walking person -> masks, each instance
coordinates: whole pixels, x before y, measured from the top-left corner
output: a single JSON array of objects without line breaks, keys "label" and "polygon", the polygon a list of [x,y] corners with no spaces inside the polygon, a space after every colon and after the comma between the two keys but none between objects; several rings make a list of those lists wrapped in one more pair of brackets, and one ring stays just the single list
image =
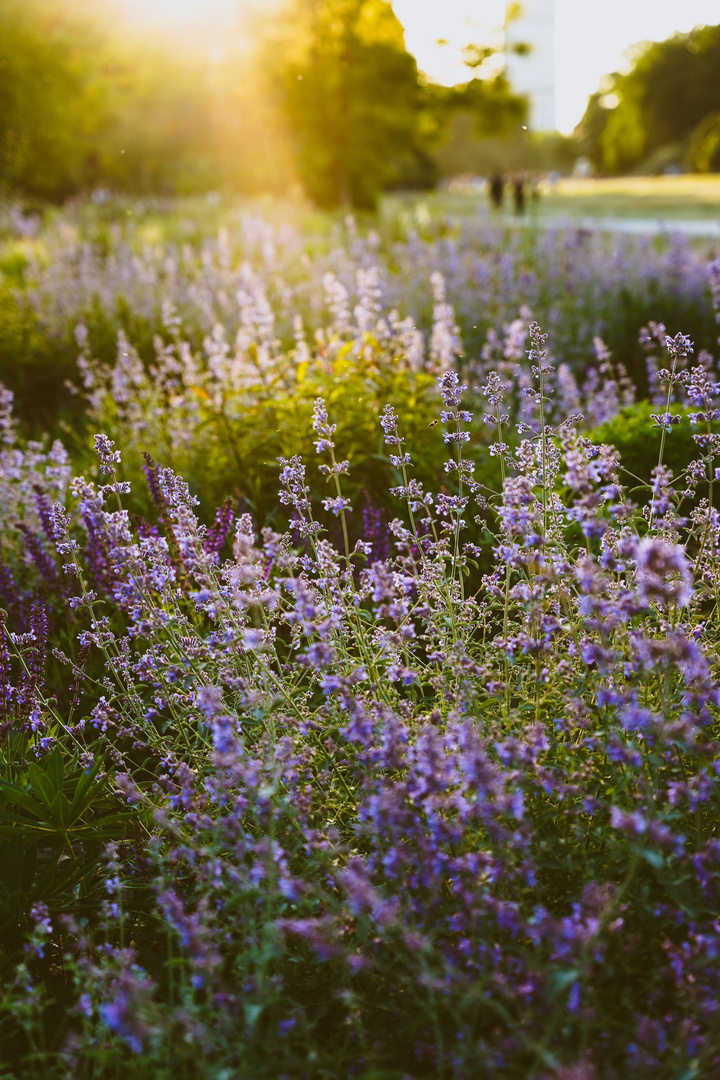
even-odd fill
[{"label": "walking person", "polygon": [[513,194],[514,206],[516,215],[520,216],[524,215],[526,203],[525,188],[525,179],[520,173],[514,177],[513,184]]},{"label": "walking person", "polygon": [[492,209],[496,213],[502,210],[504,191],[505,179],[501,174],[497,173],[491,177],[489,187],[489,192]]}]

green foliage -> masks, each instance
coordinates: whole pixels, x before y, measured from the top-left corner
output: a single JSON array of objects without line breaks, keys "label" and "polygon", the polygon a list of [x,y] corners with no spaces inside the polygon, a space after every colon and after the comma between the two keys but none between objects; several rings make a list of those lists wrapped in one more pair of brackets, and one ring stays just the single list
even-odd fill
[{"label": "green foliage", "polygon": [[687,161],[691,168],[705,172],[712,157],[714,142],[703,151],[703,142],[709,133],[704,126],[720,106],[720,25],[698,28],[687,34],[677,34],[663,42],[647,43],[639,52],[630,71],[625,74],[616,73],[606,79],[601,91],[592,96],[579,130],[583,151],[600,171],[618,173],[640,167],[644,160],[655,155],[664,147],[677,146],[681,152],[691,146]]},{"label": "green foliage", "polygon": [[214,190],[285,194],[300,183],[317,205],[374,208],[379,194],[389,188],[427,188],[435,185],[438,170],[431,151],[458,110],[469,117],[483,136],[502,136],[523,120],[527,105],[496,72],[449,90],[424,82],[405,46],[401,26],[387,0],[294,0],[279,14],[257,20],[250,40],[228,39],[220,59],[162,40],[143,40],[106,7],[47,0],[6,0],[0,9],[0,193],[60,201],[76,193],[101,188],[127,192],[183,195]]},{"label": "green foliage", "polygon": [[55,201],[100,186],[129,192],[190,193],[226,187],[246,191],[283,192],[294,182],[294,170],[281,122],[265,91],[261,71],[231,43],[225,59],[217,62],[162,41],[142,41],[127,30],[105,5],[64,4],[57,0],[6,0],[0,7],[0,192]]},{"label": "green foliage", "polygon": [[291,39],[279,47],[284,54],[278,76],[285,110],[294,143],[302,183],[310,197],[321,206],[352,205],[373,209],[380,191],[391,184],[433,183],[432,168],[422,143],[420,120],[422,92],[415,61],[405,48],[401,26],[386,0],[324,0],[320,4],[300,0],[282,15]]},{"label": "green foliage", "polygon": [[469,112],[459,111],[449,122],[434,153],[442,176],[455,177],[464,174],[489,175],[494,172],[523,171],[543,172],[558,171],[569,174],[579,153],[576,140],[557,133],[539,133],[523,131],[521,124],[523,117],[508,109],[508,129],[504,134],[490,135],[482,130]]},{"label": "green foliage", "polygon": [[263,74],[252,59],[230,54],[217,64],[190,52],[174,52],[153,42],[137,42],[131,39],[119,46],[108,104],[107,121],[96,142],[95,174],[90,178],[95,185],[101,183],[123,191],[151,195],[187,195],[221,189],[276,194],[287,191],[296,176],[281,117],[267,97]]},{"label": "green foliage", "polygon": [[501,72],[483,78],[475,77],[468,82],[451,88],[431,85],[427,89],[441,133],[447,123],[459,114],[472,120],[475,139],[504,138],[516,132],[527,116],[528,106],[527,98],[514,92],[507,79]]},{"label": "green foliage", "polygon": [[[652,469],[658,464],[658,454],[661,433],[650,415],[665,410],[646,401],[641,401],[633,405],[623,408],[617,415],[589,435],[597,445],[610,444],[620,452],[623,469],[646,483],[650,481]],[[671,468],[675,477],[680,477],[685,471],[690,462],[699,457],[699,450],[693,439],[694,432],[687,418],[687,411],[678,406],[670,405],[671,414],[683,417],[683,421],[672,429],[665,442],[663,456],[664,464]],[[632,480],[627,478],[628,486],[632,487]]]},{"label": "green foliage", "polygon": [[700,173],[720,172],[720,110],[716,110],[702,119],[693,132],[687,155],[688,163],[693,170]]},{"label": "green foliage", "polygon": [[[161,465],[183,472],[194,491],[201,492],[204,514],[211,514],[228,494],[252,510],[259,520],[274,522],[277,511],[278,469],[277,458],[300,454],[309,464],[310,481],[318,496],[333,494],[317,476],[311,423],[313,404],[322,393],[338,419],[338,434],[351,465],[344,486],[360,507],[367,492],[374,492],[373,502],[390,512],[394,502],[385,495],[393,476],[387,462],[376,418],[386,403],[393,402],[409,417],[408,431],[424,445],[416,472],[424,482],[436,482],[444,461],[443,442],[437,432],[426,432],[437,411],[436,378],[429,373],[411,371],[401,356],[388,363],[382,355],[382,345],[367,335],[362,346],[350,342],[343,344],[332,358],[317,358],[293,368],[285,362],[273,377],[263,380],[258,367],[257,380],[240,394],[225,388],[221,394],[200,385],[193,388],[189,404],[173,405],[148,382],[136,386],[129,409],[119,416],[109,392],[93,422],[119,438],[128,438],[137,424],[143,433],[138,439],[137,429],[125,457],[126,469],[142,489],[142,453],[148,450]],[[167,409],[174,413],[170,432],[166,423]],[[192,431],[192,438],[182,438],[182,430]]]},{"label": "green foliage", "polygon": [[112,794],[109,774],[103,771],[102,758],[86,768],[76,763],[78,749],[66,738],[47,756],[34,760],[35,748],[25,734],[14,732],[4,747],[0,780],[0,957],[17,946],[19,933],[28,930],[31,908],[42,901],[51,911],[82,912],[89,894],[97,887],[98,858],[103,842],[122,839],[135,815]]},{"label": "green foliage", "polygon": [[648,145],[648,136],[640,104],[629,97],[622,105],[610,111],[600,137],[600,147],[604,169],[613,174],[626,172],[643,159]]},{"label": "green foliage", "polygon": [[22,192],[48,199],[61,199],[77,189],[85,179],[92,160],[94,139],[104,119],[104,78],[99,67],[100,38],[96,25],[74,5],[60,5],[50,0],[3,0],[0,10],[0,190]]},{"label": "green foliage", "polygon": [[76,352],[68,336],[61,337],[48,331],[21,291],[0,285],[0,381],[14,393],[18,412],[26,421],[29,431],[36,435],[55,428],[59,416],[67,411],[74,404],[64,384],[74,377],[76,370]]},{"label": "green foliage", "polygon": [[[102,760],[89,768],[75,768],[67,776],[61,750],[57,746],[51,754],[37,762],[29,761],[23,767],[17,783],[0,777],[0,836],[8,837],[19,836],[26,842],[39,841],[71,847],[74,842],[117,837],[119,823],[127,818],[127,813],[118,814],[115,806],[110,813],[105,806],[104,813],[97,812],[109,780],[107,774],[101,776]],[[94,814],[88,816],[92,807]]]}]

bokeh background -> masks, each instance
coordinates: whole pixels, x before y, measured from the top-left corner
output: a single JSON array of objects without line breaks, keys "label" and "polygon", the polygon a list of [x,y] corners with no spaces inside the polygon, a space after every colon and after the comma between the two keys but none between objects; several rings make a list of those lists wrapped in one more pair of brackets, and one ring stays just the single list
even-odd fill
[{"label": "bokeh background", "polygon": [[531,0],[524,5],[458,0],[441,5],[403,0],[196,0],[2,0],[0,7],[0,194],[44,201],[106,193],[173,195],[214,192],[248,195],[306,193],[317,205],[372,208],[387,190],[430,190],[457,176],[482,176],[499,169],[604,176],[675,173],[708,174],[720,170],[720,29],[714,4],[700,0],[687,3],[571,4],[566,0]]}]

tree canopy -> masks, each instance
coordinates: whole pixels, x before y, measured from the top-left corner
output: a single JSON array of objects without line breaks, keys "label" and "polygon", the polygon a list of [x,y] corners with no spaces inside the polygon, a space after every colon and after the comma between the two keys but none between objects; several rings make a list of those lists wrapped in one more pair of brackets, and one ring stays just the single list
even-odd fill
[{"label": "tree canopy", "polygon": [[380,190],[392,184],[428,184],[434,182],[434,169],[427,153],[423,113],[425,95],[414,58],[406,51],[402,27],[387,0],[295,0],[283,13],[280,29],[272,44],[274,52],[267,63],[275,72],[304,189],[321,206],[350,204],[372,208]]},{"label": "tree canopy", "polygon": [[643,167],[652,169],[671,164],[683,164],[700,172],[720,168],[720,25],[697,28],[688,34],[676,34],[666,41],[646,44],[641,47],[628,73],[616,73],[606,79],[600,91],[592,96],[578,132],[583,142],[583,149],[598,170],[610,173],[619,173]]},{"label": "tree canopy", "polygon": [[0,5],[0,194],[55,200],[100,186],[127,193],[185,194],[224,187],[249,193],[285,191],[295,176],[282,120],[272,102],[253,57],[231,42],[221,60],[159,39],[146,39],[112,17],[112,6],[99,0],[1,0]]},{"label": "tree canopy", "polygon": [[350,204],[372,208],[380,192],[389,187],[430,187],[439,171],[436,150],[454,117],[464,115],[477,136],[505,136],[527,117],[527,100],[515,93],[500,70],[490,68],[487,77],[478,77],[480,67],[496,49],[468,47],[470,68],[479,70],[468,82],[454,87],[442,87],[420,77],[414,58],[406,50],[402,27],[387,0],[292,0],[283,13],[282,47],[272,42],[281,66],[284,108],[289,121],[301,178],[308,194],[322,206]]},{"label": "tree canopy", "polygon": [[0,0],[0,194],[56,200],[101,186],[131,193],[183,194],[220,188],[247,193],[285,192],[299,181],[317,205],[373,207],[380,193],[390,187],[430,187],[438,177],[435,151],[455,114],[467,114],[478,135],[502,135],[522,121],[527,106],[498,71],[486,75],[479,66],[467,83],[454,88],[438,87],[421,77],[389,0],[287,0],[284,7],[258,19],[245,40],[228,40],[221,58],[159,39],[144,39],[113,18],[111,0]]},{"label": "tree canopy", "polygon": [[41,197],[56,198],[69,194],[82,183],[104,115],[107,80],[98,56],[104,47],[98,27],[77,4],[70,2],[61,6],[51,0],[4,0],[0,6],[0,189],[29,191]]}]

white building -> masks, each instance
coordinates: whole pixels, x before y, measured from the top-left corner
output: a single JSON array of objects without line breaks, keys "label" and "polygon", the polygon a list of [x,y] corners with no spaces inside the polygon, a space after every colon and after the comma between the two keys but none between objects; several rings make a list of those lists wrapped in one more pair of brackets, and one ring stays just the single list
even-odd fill
[{"label": "white building", "polygon": [[[555,52],[555,0],[522,0],[520,17],[506,19],[506,70],[513,89],[530,96],[529,127],[536,131],[550,131],[556,129]],[[531,47],[529,55],[517,55],[511,51],[513,45],[522,43]],[[509,3],[505,6],[508,13],[519,5]]]}]

